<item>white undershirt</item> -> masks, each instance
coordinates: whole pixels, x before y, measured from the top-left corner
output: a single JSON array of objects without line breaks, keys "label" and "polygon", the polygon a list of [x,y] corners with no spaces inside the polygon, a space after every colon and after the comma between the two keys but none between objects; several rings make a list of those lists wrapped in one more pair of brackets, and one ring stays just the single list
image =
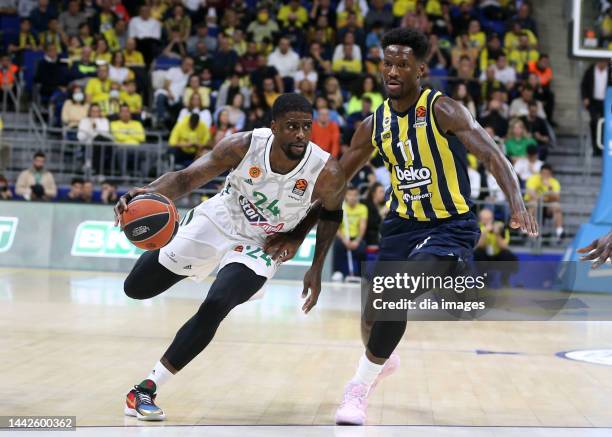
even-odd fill
[{"label": "white undershirt", "polygon": [[139,15],[131,19],[128,27],[128,31],[129,37],[140,39],[148,38],[159,39],[161,38],[161,25],[159,21],[150,17],[148,20],[143,20]]},{"label": "white undershirt", "polygon": [[595,67],[593,98],[597,100],[604,100],[606,92],[608,80],[608,67],[601,70],[599,68]]}]

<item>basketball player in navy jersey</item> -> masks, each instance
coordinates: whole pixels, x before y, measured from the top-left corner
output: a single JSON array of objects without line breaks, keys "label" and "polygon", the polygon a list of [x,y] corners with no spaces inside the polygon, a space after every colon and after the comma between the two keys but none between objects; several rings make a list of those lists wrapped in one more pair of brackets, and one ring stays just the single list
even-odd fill
[{"label": "basketball player in navy jersey", "polygon": [[[340,161],[347,179],[351,179],[368,161],[375,150],[381,155],[391,176],[389,199],[390,212],[382,224],[378,261],[419,261],[425,275],[450,273],[440,271],[440,261],[470,260],[480,235],[477,219],[471,211],[470,188],[467,172],[466,148],[480,160],[494,176],[508,199],[511,211],[510,226],[533,236],[537,235],[537,224],[525,207],[516,175],[512,166],[487,133],[462,104],[433,89],[425,89],[420,84],[420,78],[425,74],[428,39],[421,31],[405,28],[398,28],[385,33],[382,42],[384,56],[382,74],[388,98],[373,114],[362,122],[353,137],[349,148]],[[354,376],[346,386],[343,400],[336,413],[336,424],[363,425],[366,420],[368,396],[379,381],[395,371],[399,365],[399,358],[394,352],[406,329],[407,320],[366,322],[362,316],[362,338],[365,348]],[[268,250],[275,252],[275,246],[284,247],[277,236],[269,245]]]}]

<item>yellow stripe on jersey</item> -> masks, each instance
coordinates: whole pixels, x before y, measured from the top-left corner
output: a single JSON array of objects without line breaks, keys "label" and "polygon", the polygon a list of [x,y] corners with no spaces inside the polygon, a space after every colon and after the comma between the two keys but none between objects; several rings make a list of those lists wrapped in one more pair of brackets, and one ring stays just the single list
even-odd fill
[{"label": "yellow stripe on jersey", "polygon": [[[435,162],[431,150],[431,146],[436,147],[436,145],[430,145],[428,141],[426,127],[422,127],[420,128],[415,128],[418,145],[418,152],[423,166],[429,168],[431,172],[432,183],[432,187],[439,187],[439,183]],[[434,193],[430,199],[436,218],[441,219],[450,217],[451,215],[446,209],[441,196],[439,193]],[[416,107],[422,106],[427,107],[427,99],[432,89],[427,89],[421,96],[417,103]]]},{"label": "yellow stripe on jersey", "polygon": [[[398,165],[398,162],[392,150],[394,142],[397,138],[394,139],[391,133],[390,123],[392,115],[388,103],[384,105],[383,114],[383,120],[377,120],[382,123],[383,128],[382,132],[382,150],[389,163],[387,166],[391,176],[391,185],[393,190],[393,194],[387,203],[387,207],[390,207],[391,201],[393,196],[400,201],[397,210],[398,214],[406,214],[406,204],[403,203],[402,198],[402,193],[398,188],[399,182],[392,167]],[[388,131],[389,135],[385,135]]]},{"label": "yellow stripe on jersey", "polygon": [[374,147],[375,151],[372,155],[372,157],[374,157],[377,149],[378,149],[379,145],[377,144],[376,137],[376,122],[377,124],[376,115],[377,111],[374,111],[373,115],[372,116],[372,127],[373,125],[371,141]]},{"label": "yellow stripe on jersey", "polygon": [[469,207],[460,189],[458,177],[453,154],[446,138],[439,130],[436,124],[435,119],[433,103],[438,96],[442,94],[442,93],[438,91],[432,100],[431,107],[427,109],[431,115],[429,118],[432,124],[432,129],[442,161],[445,175],[450,193],[458,214],[468,213]]}]

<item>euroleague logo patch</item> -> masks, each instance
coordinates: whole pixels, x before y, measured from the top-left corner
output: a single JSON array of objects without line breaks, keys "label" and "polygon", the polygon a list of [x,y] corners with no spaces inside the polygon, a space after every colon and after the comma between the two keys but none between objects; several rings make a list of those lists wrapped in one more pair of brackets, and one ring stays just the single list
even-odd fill
[{"label": "euroleague logo patch", "polygon": [[256,178],[260,176],[261,174],[261,169],[257,166],[251,166],[249,169],[249,176],[252,178]]},{"label": "euroleague logo patch", "polygon": [[235,247],[234,250],[234,251],[239,252],[243,252],[243,248],[244,249],[242,245],[239,245]]},{"label": "euroleague logo patch", "polygon": [[415,118],[416,116],[415,122],[412,127],[420,127],[427,126],[426,117],[427,112],[425,106],[418,106],[415,111]]},{"label": "euroleague logo patch", "polygon": [[301,196],[303,196],[308,186],[308,182],[304,179],[298,179],[295,184],[291,193]]}]

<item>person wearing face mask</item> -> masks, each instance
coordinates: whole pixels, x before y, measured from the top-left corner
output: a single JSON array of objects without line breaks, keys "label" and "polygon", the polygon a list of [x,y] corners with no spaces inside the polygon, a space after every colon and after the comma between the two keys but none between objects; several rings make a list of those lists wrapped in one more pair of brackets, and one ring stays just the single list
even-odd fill
[{"label": "person wearing face mask", "polygon": [[81,87],[77,86],[73,86],[70,98],[63,105],[61,114],[61,118],[63,126],[67,131],[67,137],[72,140],[76,140],[76,134],[78,126],[81,120],[86,117],[90,106],[85,101],[85,96]]},{"label": "person wearing face mask", "polygon": [[121,93],[120,89],[120,85],[116,83],[112,83],[111,88],[107,95],[106,99],[99,102],[101,110],[103,115],[107,117],[110,121],[117,120],[119,117],[120,108],[121,104],[120,97]]},{"label": "person wearing face mask", "polygon": [[13,196],[11,190],[10,190],[7,178],[4,175],[0,174],[0,200],[9,200],[13,198]]}]

